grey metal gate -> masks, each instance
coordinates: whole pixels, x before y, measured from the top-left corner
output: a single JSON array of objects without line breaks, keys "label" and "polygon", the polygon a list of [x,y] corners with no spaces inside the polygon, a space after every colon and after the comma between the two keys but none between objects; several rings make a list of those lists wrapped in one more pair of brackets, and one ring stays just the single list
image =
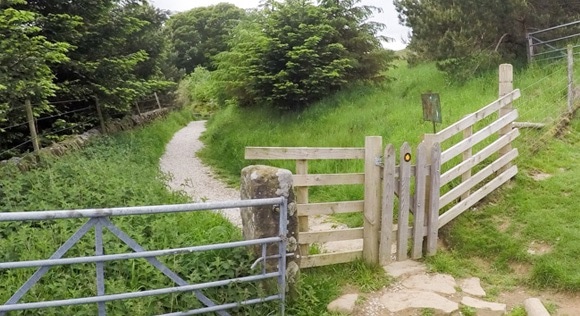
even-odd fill
[{"label": "grey metal gate", "polygon": [[[210,312],[215,312],[220,315],[229,315],[226,310],[241,306],[279,300],[279,311],[282,316],[285,312],[285,283],[287,231],[287,201],[284,197],[276,198],[207,203],[95,209],[24,212],[0,212],[0,222],[42,221],[78,218],[89,218],[49,259],[0,263],[0,270],[37,267],[36,271],[12,296],[4,305],[0,305],[0,316],[4,316],[9,311],[13,311],[86,304],[97,304],[99,316],[106,315],[105,302],[176,293],[192,292],[205,307],[182,312],[171,313],[163,315],[194,315]],[[110,221],[109,217],[120,216],[186,212],[262,206],[280,206],[279,235],[260,239],[159,250],[146,250],[133,239]],[[190,284],[158,260],[158,256],[181,254],[256,245],[262,245],[262,256],[255,261],[254,266],[260,262],[265,263],[266,259],[278,259],[277,272],[267,272],[264,264],[260,274],[196,284]],[[96,296],[29,303],[18,303],[21,298],[45,275],[52,266],[78,264],[83,263],[96,263],[96,276],[97,292]],[[117,260],[135,259],[143,258],[173,281],[178,286],[151,290],[106,295],[104,267],[105,262]],[[233,283],[261,281],[276,278],[278,283],[278,293],[274,295],[249,299],[241,302],[234,302],[217,305],[201,291],[205,289],[223,286]],[[62,258],[68,250],[72,248],[93,226],[95,230],[95,256]],[[135,252],[107,255],[103,254],[103,240],[102,236],[104,227],[131,248]],[[274,258],[266,256],[266,245],[274,243],[278,244],[279,253]]]}]

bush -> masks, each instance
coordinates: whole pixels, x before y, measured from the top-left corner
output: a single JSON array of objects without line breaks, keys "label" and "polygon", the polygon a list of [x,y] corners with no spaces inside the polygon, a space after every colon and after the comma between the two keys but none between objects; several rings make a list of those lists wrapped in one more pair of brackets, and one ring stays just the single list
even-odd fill
[{"label": "bush", "polygon": [[216,88],[215,81],[213,78],[213,74],[205,68],[200,66],[195,68],[195,70],[187,76],[180,82],[178,90],[178,105],[185,106],[193,105],[196,111],[205,114],[212,112],[218,107]]},{"label": "bush", "polygon": [[231,44],[232,49],[217,56],[216,60],[218,67],[217,77],[226,96],[235,100],[242,106],[267,105],[283,110],[292,110],[301,109],[318,100],[344,87],[352,81],[376,79],[395,57],[392,53],[382,48],[380,41],[375,35],[382,28],[379,24],[365,22],[373,12],[372,8],[364,6],[356,7],[359,1],[321,1],[321,5],[315,5],[310,2],[301,0],[288,0],[284,2],[268,1],[262,9],[235,29]]}]

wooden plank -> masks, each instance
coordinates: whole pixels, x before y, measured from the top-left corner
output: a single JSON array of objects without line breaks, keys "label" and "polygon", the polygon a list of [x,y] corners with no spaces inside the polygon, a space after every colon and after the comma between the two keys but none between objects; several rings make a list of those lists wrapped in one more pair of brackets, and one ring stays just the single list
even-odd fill
[{"label": "wooden plank", "polygon": [[299,240],[300,244],[323,243],[335,241],[362,239],[363,237],[363,228],[354,228],[350,229],[335,230],[314,232],[302,233],[299,234]]},{"label": "wooden plank", "polygon": [[410,180],[411,176],[410,169],[411,162],[405,159],[406,155],[411,155],[411,148],[408,143],[405,142],[400,149],[400,176],[399,199],[399,204],[398,225],[399,227],[397,239],[397,260],[400,261],[407,259],[408,233],[406,227],[408,227],[410,202]]},{"label": "wooden plank", "polygon": [[467,199],[462,201],[443,214],[439,218],[439,229],[445,225],[458,216],[485,197],[500,186],[508,181],[517,174],[518,170],[517,166],[515,165],[509,169],[504,172],[482,187],[471,195]]},{"label": "wooden plank", "polygon": [[[308,187],[295,187],[296,191],[296,200],[297,204],[308,204],[309,196],[309,191]],[[309,220],[308,216],[302,216],[298,215],[298,226],[299,234],[305,232],[309,232]],[[296,160],[296,174],[301,175],[308,174],[308,160]],[[309,245],[300,245],[299,248],[301,256],[308,255],[309,251]],[[297,241],[300,242],[299,236]]]},{"label": "wooden plank", "polygon": [[439,180],[440,178],[441,154],[440,143],[435,143],[431,150],[431,166],[430,189],[427,193],[428,194],[429,206],[427,216],[427,232],[426,253],[429,257],[435,255],[437,251],[437,244],[439,224],[439,206],[440,184]]},{"label": "wooden plank", "polygon": [[519,129],[514,129],[509,133],[503,136],[474,155],[470,158],[457,165],[446,172],[441,176],[440,185],[442,186],[450,182],[459,176],[467,170],[471,169],[473,167],[489,157],[496,152],[501,148],[507,144],[511,142],[520,135]]},{"label": "wooden plank", "polygon": [[364,159],[364,148],[325,148],[303,147],[245,147],[245,159],[262,160],[260,159],[271,160],[300,160],[345,159]]},{"label": "wooden plank", "polygon": [[380,158],[382,154],[382,137],[378,136],[367,136],[365,139],[365,151],[364,200],[364,230],[363,253],[363,258],[367,264],[379,264],[379,234],[381,222],[381,214],[380,210],[381,204],[381,168],[377,162]]},{"label": "wooden plank", "polygon": [[481,109],[467,116],[461,120],[444,129],[437,133],[434,140],[440,143],[452,137],[456,134],[461,132],[470,126],[472,126],[478,122],[491,115],[503,107],[517,99],[521,96],[520,90],[518,88],[512,92],[502,97]]},{"label": "wooden plank", "polygon": [[314,255],[306,256],[302,257],[300,265],[301,268],[308,268],[335,264],[352,262],[356,260],[362,256],[363,251],[348,251],[350,252],[331,253]]},{"label": "wooden plank", "polygon": [[391,260],[391,247],[395,239],[392,235],[395,192],[396,185],[395,176],[396,161],[395,160],[395,150],[394,145],[390,144],[385,147],[383,159],[384,163],[383,174],[383,190],[381,212],[381,228],[379,252],[380,265],[387,265]]},{"label": "wooden plank", "polygon": [[[36,121],[34,117],[33,111],[30,99],[26,99],[25,102],[25,108],[29,129],[29,130],[31,137],[31,141],[33,145],[34,152],[37,153],[39,152],[40,148],[37,132],[36,127]],[[100,112],[100,108],[98,108],[99,110]],[[103,132],[104,134],[104,129]]]},{"label": "wooden plank", "polygon": [[439,202],[440,208],[442,208],[461,196],[461,195],[475,187],[478,184],[499,170],[500,170],[518,156],[518,152],[517,148],[503,156],[498,159],[484,168],[471,178],[457,186],[448,192],[440,198]]},{"label": "wooden plank", "polygon": [[295,187],[314,186],[339,185],[365,184],[365,174],[361,173],[351,173],[349,174],[323,174],[293,175],[293,182]]},{"label": "wooden plank", "polygon": [[427,157],[428,153],[425,147],[425,143],[421,143],[418,147],[417,152],[416,164],[417,166],[415,176],[415,189],[414,208],[413,239],[412,258],[417,259],[422,257],[423,247],[423,230],[425,223],[425,203],[426,175]]},{"label": "wooden plank", "polygon": [[[472,157],[472,147],[468,147],[470,148],[468,149],[462,153],[462,160],[463,162],[467,160]],[[471,126],[464,130],[463,135],[463,139],[467,139],[473,135],[473,126]],[[463,182],[467,181],[471,176],[472,174],[470,169],[466,170],[462,175],[462,182]],[[471,192],[467,191],[460,197],[463,199],[467,198]]]},{"label": "wooden plank", "polygon": [[473,134],[472,136],[460,142],[448,149],[444,151],[441,155],[441,164],[445,163],[466,150],[470,148],[497,132],[501,129],[506,126],[510,126],[511,129],[511,124],[518,116],[517,110],[514,110],[492,123],[486,127]]},{"label": "wooden plank", "polygon": [[[510,64],[501,64],[499,67],[499,96],[502,97],[512,92],[513,90],[513,66]],[[503,117],[507,115],[513,111],[513,103],[509,103],[500,108],[498,112],[498,117]],[[505,146],[499,150],[499,155],[501,156],[506,154],[511,151],[512,147],[510,142],[509,144]],[[503,127],[498,134],[500,137],[509,133],[512,129],[512,125]],[[507,164],[501,171],[502,172],[508,169],[511,165]]]},{"label": "wooden plank", "polygon": [[330,215],[334,214],[347,213],[362,212],[364,207],[364,200],[358,201],[333,202],[323,203],[301,204],[297,204],[297,208],[298,216],[307,216]]}]

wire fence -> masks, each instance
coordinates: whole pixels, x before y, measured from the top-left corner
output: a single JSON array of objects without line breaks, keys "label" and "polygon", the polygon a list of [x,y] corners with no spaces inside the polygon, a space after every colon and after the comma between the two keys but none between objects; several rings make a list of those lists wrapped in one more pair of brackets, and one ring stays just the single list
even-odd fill
[{"label": "wire fence", "polygon": [[[32,150],[35,140],[42,147],[50,145],[61,140],[66,136],[84,132],[99,125],[98,119],[103,118],[102,126],[106,126],[108,122],[106,110],[102,110],[106,115],[99,115],[97,109],[98,104],[94,100],[82,99],[71,99],[42,103],[29,104],[32,108],[43,105],[48,105],[53,107],[52,111],[33,119],[34,132],[30,130],[30,123],[25,114],[28,104],[15,104],[10,106],[7,112],[10,116],[6,126],[0,125],[0,135],[4,134],[0,141],[0,160],[10,158]],[[132,115],[140,115],[152,111],[173,106],[173,98],[168,94],[159,95],[155,93],[137,101],[132,105],[128,113]],[[17,116],[21,122],[13,122]],[[13,141],[9,140],[8,135],[12,135]],[[22,112],[14,115],[15,110]],[[36,140],[32,135],[37,134]],[[73,108],[80,105],[82,108]]]},{"label": "wire fence", "polygon": [[569,97],[569,93],[574,93],[575,89],[569,90],[569,69],[574,73],[574,69],[579,67],[575,65],[569,68],[566,60],[558,59],[548,63],[544,62],[535,62],[529,67],[536,67],[541,71],[549,70],[549,73],[531,83],[527,83],[521,89],[522,93],[522,97],[515,102],[514,106],[518,111],[520,116],[519,121],[525,123],[529,128],[520,128],[520,132],[524,141],[524,146],[533,150],[541,148],[546,142],[545,137],[550,137],[558,126],[563,117],[570,112],[568,101]]}]

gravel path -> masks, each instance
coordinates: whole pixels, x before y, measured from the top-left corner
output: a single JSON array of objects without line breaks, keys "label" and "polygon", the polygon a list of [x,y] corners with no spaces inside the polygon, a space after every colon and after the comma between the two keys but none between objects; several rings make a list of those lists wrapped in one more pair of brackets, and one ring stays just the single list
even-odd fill
[{"label": "gravel path", "polygon": [[[221,181],[215,178],[210,168],[202,163],[199,158],[196,157],[196,153],[203,148],[203,144],[199,139],[205,128],[206,121],[193,121],[184,128],[177,132],[167,145],[166,150],[160,161],[160,165],[161,171],[169,176],[167,183],[170,188],[175,191],[184,191],[195,202],[219,201],[240,200],[240,195],[239,190],[229,188]],[[220,213],[236,226],[241,227],[242,225],[239,209],[220,210]]]},{"label": "gravel path", "polygon": [[[205,130],[206,121],[194,121],[176,133],[166,147],[166,151],[159,161],[162,172],[169,175],[167,184],[173,191],[184,191],[194,202],[240,200],[239,190],[230,188],[214,176],[211,168],[203,164],[196,154],[205,145],[198,139]],[[310,216],[309,221],[310,231],[324,231],[336,229],[347,229],[346,225],[336,223],[327,216]],[[362,239],[352,240],[329,242],[321,245],[323,252],[333,252],[357,250],[362,249]],[[242,223],[239,209],[222,210],[220,213],[237,227],[242,227]]]}]

